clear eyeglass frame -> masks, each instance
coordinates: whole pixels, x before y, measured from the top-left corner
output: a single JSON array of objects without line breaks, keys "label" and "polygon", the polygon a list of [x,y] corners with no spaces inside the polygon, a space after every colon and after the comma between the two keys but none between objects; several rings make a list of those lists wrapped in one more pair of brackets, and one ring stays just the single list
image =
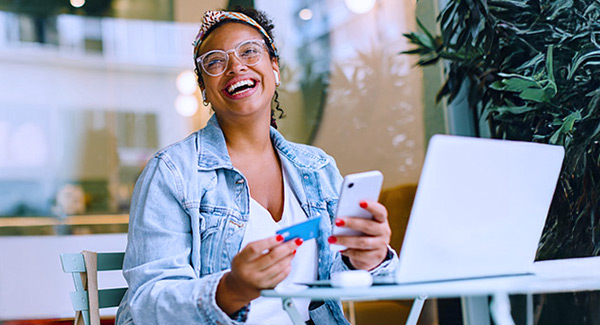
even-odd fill
[{"label": "clear eyeglass frame", "polygon": [[247,66],[253,66],[259,63],[262,59],[263,55],[266,50],[266,45],[263,39],[250,39],[240,43],[234,48],[226,51],[220,50],[213,50],[205,53],[197,58],[196,61],[201,66],[203,71],[211,76],[218,76],[224,73],[227,68],[229,61],[229,53],[233,52],[240,62]]}]

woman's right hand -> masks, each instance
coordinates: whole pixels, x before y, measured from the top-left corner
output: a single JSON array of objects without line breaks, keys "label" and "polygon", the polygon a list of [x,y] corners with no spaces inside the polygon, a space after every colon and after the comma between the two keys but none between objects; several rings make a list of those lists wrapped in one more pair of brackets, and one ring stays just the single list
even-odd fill
[{"label": "woman's right hand", "polygon": [[242,249],[232,260],[231,271],[224,275],[218,285],[216,295],[216,301],[220,308],[229,315],[237,311],[254,299],[260,296],[260,290],[273,288],[287,277],[291,270],[291,262],[298,246],[302,244],[302,239],[291,240],[284,243],[281,235],[252,242]]}]

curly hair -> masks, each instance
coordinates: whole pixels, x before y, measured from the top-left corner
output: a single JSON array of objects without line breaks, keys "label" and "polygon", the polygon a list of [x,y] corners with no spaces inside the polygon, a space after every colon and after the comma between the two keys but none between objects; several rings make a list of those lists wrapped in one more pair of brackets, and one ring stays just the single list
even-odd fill
[{"label": "curly hair", "polygon": [[[236,6],[233,10],[228,10],[231,12],[239,12],[251,18],[263,28],[272,40],[274,40],[273,33],[274,25],[271,19],[267,16],[265,12],[250,8],[240,6]],[[278,92],[275,90],[273,101],[276,107],[271,109],[271,126],[277,128],[276,118],[284,118],[284,112],[280,105]],[[224,20],[217,23],[207,30],[203,37],[205,38],[213,31],[224,24],[229,23],[238,23],[245,24],[244,22],[233,20]],[[197,62],[194,62],[197,79],[199,85],[203,84],[202,74]],[[269,46],[267,46],[269,56],[271,60],[278,59],[278,57],[274,50]],[[261,33],[266,45],[269,44],[269,40]],[[246,25],[256,29],[256,28],[247,24]]]}]

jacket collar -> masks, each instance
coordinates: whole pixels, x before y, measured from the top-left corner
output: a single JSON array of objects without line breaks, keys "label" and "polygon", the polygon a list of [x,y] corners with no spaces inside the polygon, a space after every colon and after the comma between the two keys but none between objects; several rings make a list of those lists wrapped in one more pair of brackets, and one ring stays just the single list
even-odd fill
[{"label": "jacket collar", "polygon": [[[221,168],[230,169],[234,168],[228,153],[224,135],[219,125],[216,115],[213,114],[204,128],[198,131],[197,144],[199,154],[198,157],[198,166],[200,169],[209,170]],[[271,126],[270,133],[271,140],[279,154],[297,167],[316,170],[322,168],[328,164],[328,159],[323,156],[319,156],[315,154],[314,150],[310,150],[305,146],[292,143],[288,141],[275,129]]]},{"label": "jacket collar", "polygon": [[234,169],[229,156],[225,140],[224,135],[219,125],[215,115],[213,114],[204,128],[198,131],[197,142],[198,154],[198,167],[201,169],[209,170],[221,168]]}]

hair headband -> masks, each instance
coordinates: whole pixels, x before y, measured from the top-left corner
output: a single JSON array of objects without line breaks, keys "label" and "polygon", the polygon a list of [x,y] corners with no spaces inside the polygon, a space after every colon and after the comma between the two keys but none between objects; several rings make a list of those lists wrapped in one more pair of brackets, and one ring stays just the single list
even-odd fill
[{"label": "hair headband", "polygon": [[207,31],[216,24],[225,20],[237,20],[248,24],[259,30],[265,37],[268,41],[268,44],[274,52],[275,57],[278,57],[278,52],[274,44],[272,39],[260,24],[259,24],[254,20],[243,13],[222,11],[205,11],[202,24],[194,42],[194,58],[198,57],[198,49],[204,38]]}]

